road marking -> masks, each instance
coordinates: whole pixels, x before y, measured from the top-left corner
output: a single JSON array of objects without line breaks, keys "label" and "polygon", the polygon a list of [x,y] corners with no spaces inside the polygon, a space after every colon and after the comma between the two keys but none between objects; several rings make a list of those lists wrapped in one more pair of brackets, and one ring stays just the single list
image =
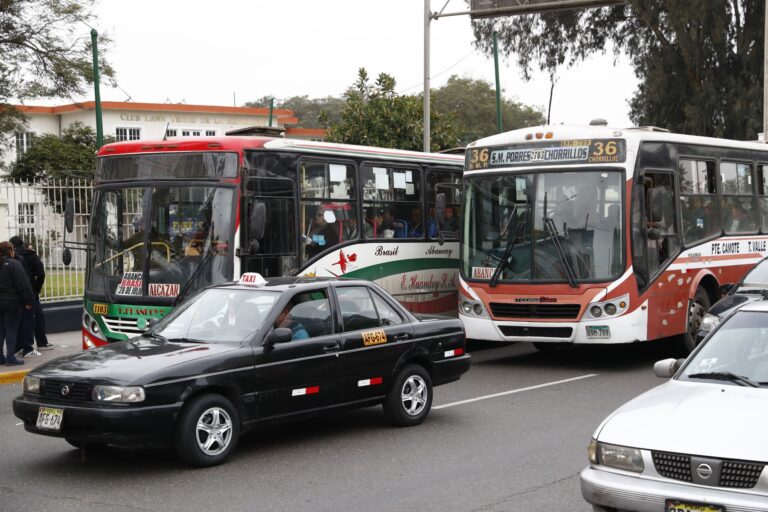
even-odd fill
[{"label": "road marking", "polygon": [[20,423],[16,423],[16,427],[17,426],[23,425],[23,422],[18,422]]},{"label": "road marking", "polygon": [[432,407],[433,410],[437,410],[460,405],[471,403],[488,399],[499,397],[542,388],[572,382],[589,378],[595,377],[599,374],[590,374],[552,382],[502,392],[454,402]]}]

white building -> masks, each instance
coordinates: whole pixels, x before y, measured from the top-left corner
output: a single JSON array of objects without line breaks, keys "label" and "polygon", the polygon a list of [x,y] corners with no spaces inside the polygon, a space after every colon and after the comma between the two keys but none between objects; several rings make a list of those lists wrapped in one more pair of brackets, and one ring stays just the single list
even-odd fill
[{"label": "white building", "polygon": [[[269,108],[261,108],[155,103],[113,102],[102,102],[103,136],[111,136],[119,140],[162,139],[167,130],[168,136],[223,136],[229,131],[250,126],[269,126]],[[15,106],[28,117],[28,126],[25,132],[16,134],[5,141],[3,160],[6,165],[14,162],[32,143],[35,136],[45,134],[61,134],[62,130],[77,122],[96,129],[95,101],[49,107],[35,106]],[[289,126],[299,123],[293,111],[288,109],[272,109],[272,126],[285,129],[285,137],[292,138],[322,140],[325,131],[320,129],[297,128]]]}]

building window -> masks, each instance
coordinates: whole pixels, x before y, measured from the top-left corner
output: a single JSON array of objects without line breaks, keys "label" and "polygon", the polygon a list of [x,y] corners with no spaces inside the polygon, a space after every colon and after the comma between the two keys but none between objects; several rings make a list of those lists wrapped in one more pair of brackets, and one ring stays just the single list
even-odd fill
[{"label": "building window", "polygon": [[201,135],[201,130],[185,129],[182,130],[182,135],[183,137],[187,137],[191,136],[198,137]]},{"label": "building window", "polygon": [[31,241],[35,234],[34,220],[35,218],[35,203],[20,203],[17,205],[18,209],[17,224],[19,235],[27,242]]},{"label": "building window", "polygon": [[177,135],[177,129],[167,129],[166,132],[166,137],[176,137]]},{"label": "building window", "polygon": [[205,134],[207,135],[205,136],[216,136],[216,131],[214,130],[206,130]]},{"label": "building window", "polygon": [[116,128],[115,132],[117,141],[130,141],[139,140],[141,137],[141,128]]},{"label": "building window", "polygon": [[35,135],[33,132],[16,132],[16,153],[17,159],[21,157],[31,146],[33,140]]}]

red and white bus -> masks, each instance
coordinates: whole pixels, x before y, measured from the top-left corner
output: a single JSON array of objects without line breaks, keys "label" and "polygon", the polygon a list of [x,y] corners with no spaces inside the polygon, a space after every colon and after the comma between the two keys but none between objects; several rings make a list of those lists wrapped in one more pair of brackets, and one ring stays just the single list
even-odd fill
[{"label": "red and white bus", "polygon": [[693,348],[704,311],[719,297],[722,285],[737,282],[751,266],[768,254],[768,147],[762,144],[674,134],[654,128],[617,129],[601,126],[550,126],[522,129],[479,140],[467,148],[464,185],[459,311],[470,339],[532,342],[540,349],[554,348],[559,343],[629,343],[680,335],[688,351]]},{"label": "red and white bus", "polygon": [[[412,311],[427,313],[455,312],[458,271],[458,217],[463,156],[426,153],[255,136],[209,138],[173,138],[168,140],[117,142],[99,150],[88,238],[83,328],[84,348],[133,337],[146,330],[148,322],[166,314],[180,299],[210,284],[234,280],[245,272],[257,272],[266,277],[287,275],[342,276],[367,279],[379,283]],[[446,195],[449,214],[438,221],[433,214],[438,196]]]}]

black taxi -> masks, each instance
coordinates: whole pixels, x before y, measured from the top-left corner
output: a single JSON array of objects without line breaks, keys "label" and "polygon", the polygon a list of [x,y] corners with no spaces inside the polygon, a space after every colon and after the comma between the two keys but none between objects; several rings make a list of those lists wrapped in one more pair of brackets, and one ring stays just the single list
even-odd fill
[{"label": "black taxi", "polygon": [[57,359],[32,370],[23,381],[23,394],[13,401],[13,410],[29,432],[63,438],[76,447],[91,444],[172,444],[183,461],[196,467],[220,464],[234,449],[241,433],[261,423],[304,417],[322,412],[382,404],[387,419],[396,426],[412,426],[423,422],[431,408],[433,386],[457,380],[470,368],[470,356],[465,353],[465,338],[461,321],[450,318],[417,319],[377,285],[367,281],[312,278],[280,278],[265,280],[258,274],[244,274],[239,282],[210,287],[189,299],[140,337]]}]

